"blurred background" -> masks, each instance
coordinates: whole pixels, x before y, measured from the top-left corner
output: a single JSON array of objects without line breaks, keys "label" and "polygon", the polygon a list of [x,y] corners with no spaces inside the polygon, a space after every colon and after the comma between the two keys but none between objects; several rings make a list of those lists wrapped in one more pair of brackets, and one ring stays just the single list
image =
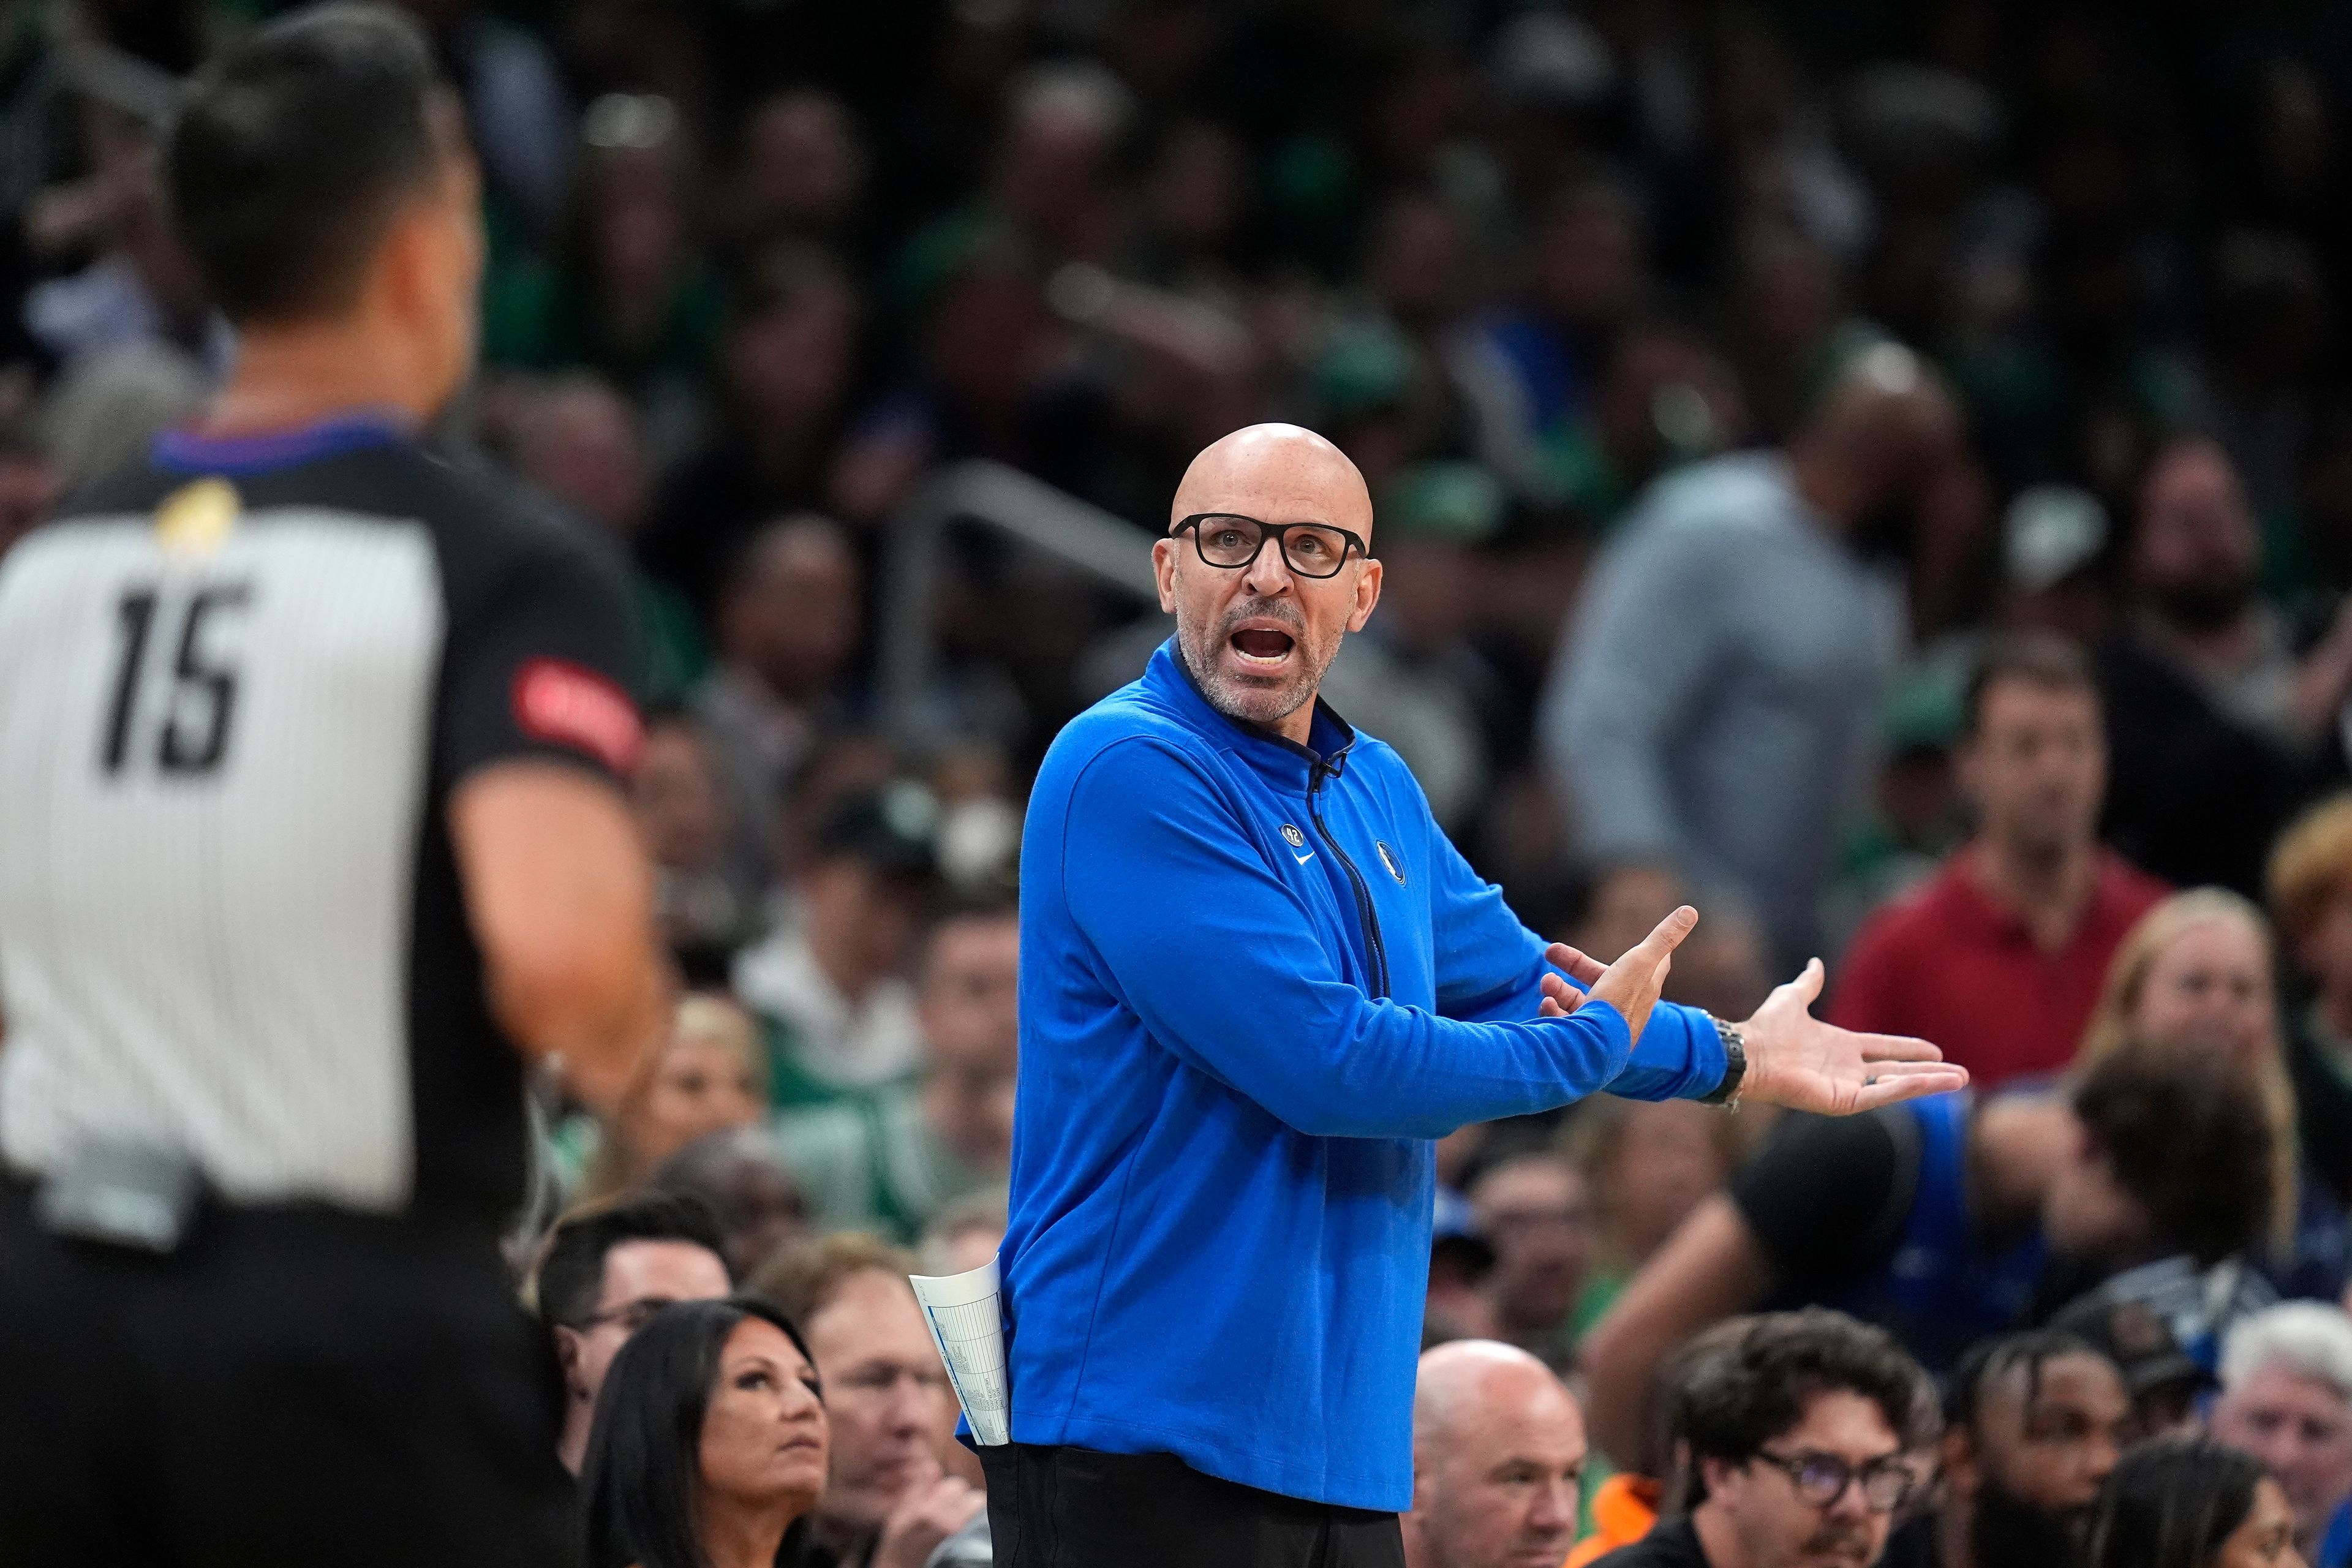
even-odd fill
[{"label": "blurred background", "polygon": [[[741,1268],[792,1235],[855,1226],[932,1244],[935,1262],[986,1257],[1012,1118],[1014,869],[1026,780],[1062,722],[1136,673],[1169,627],[1150,600],[1147,551],[1191,454],[1239,425],[1290,419],[1339,442],[1372,486],[1386,597],[1325,689],[1340,712],[1403,752],[1448,830],[1532,925],[1610,958],[1685,897],[1706,911],[1668,993],[1736,1018],[1817,952],[1837,1002],[1856,931],[1988,826],[2077,808],[2138,875],[2115,928],[2077,953],[2066,900],[2045,947],[2081,972],[2054,1052],[1969,1055],[1985,1084],[2064,1068],[2123,930],[2170,886],[2234,889],[2288,924],[2254,932],[2264,1047],[2294,1056],[2318,1190],[2352,1188],[2352,826],[2309,837],[2283,883],[2269,864],[2282,828],[2346,782],[2352,587],[2352,12],[2331,5],[1428,0],[414,0],[461,87],[487,176],[481,374],[441,435],[453,456],[499,468],[631,561],[653,730],[635,796],[681,970],[698,988],[654,1089],[607,1126],[549,1106],[547,1208],[662,1178],[719,1200]],[[0,549],[201,404],[236,351],[172,237],[154,160],[180,79],[278,8],[265,0],[0,0]],[[1467,1321],[1569,1356],[1577,1334],[1743,1152],[1738,1131],[1679,1107],[1449,1139],[1439,1289]],[[2107,763],[2045,785],[1969,770],[1968,674],[1994,633],[2032,631],[2076,648],[2095,679]],[[1852,429],[1842,390],[1947,387],[1958,430]],[[1837,526],[1741,543],[1740,518],[1820,510],[1790,471],[1851,479]],[[1726,542],[1676,555],[1642,547],[1694,512]],[[1630,658],[1631,634],[1682,658]]]},{"label": "blurred background", "polygon": [[[1958,719],[1954,641],[2001,618],[2043,618],[2095,641],[2136,587],[2129,557],[2150,458],[2183,435],[2210,437],[2228,468],[2217,520],[2193,520],[2192,571],[2248,557],[2274,661],[2323,643],[2352,571],[2352,405],[2343,302],[2352,245],[2340,193],[2352,28],[2335,6],[1784,4],[1071,0],[837,5],[772,0],[416,0],[462,85],[488,177],[483,376],[448,437],[622,542],[639,566],[652,700],[687,712],[646,812],[675,869],[721,872],[731,900],[680,900],[725,945],[793,868],[823,798],[877,773],[919,777],[950,812],[956,868],[1003,857],[1005,811],[1061,721],[1133,673],[1163,628],[1136,591],[1143,549],[1191,453],[1241,423],[1290,418],[1339,440],[1376,491],[1389,601],[1335,684],[1335,705],[1405,751],[1448,826],[1534,922],[1567,928],[1589,914],[1597,867],[1539,716],[1586,568],[1658,478],[1715,455],[1791,441],[1848,363],[1889,339],[1932,359],[1966,411],[1968,468],[1855,542],[1903,584],[1908,668],[1870,696],[1875,777],[1843,800],[1806,915],[1828,957],[1876,899],[1963,831],[1946,764]],[[0,539],[195,405],[234,350],[169,237],[152,162],[174,79],[276,7],[264,0],[13,0],[0,6]],[[2256,889],[2262,844],[2299,796],[2344,771],[2335,690],[2243,714],[2242,850],[2199,856],[2176,824],[2128,822],[2126,850],[2157,874]]]}]

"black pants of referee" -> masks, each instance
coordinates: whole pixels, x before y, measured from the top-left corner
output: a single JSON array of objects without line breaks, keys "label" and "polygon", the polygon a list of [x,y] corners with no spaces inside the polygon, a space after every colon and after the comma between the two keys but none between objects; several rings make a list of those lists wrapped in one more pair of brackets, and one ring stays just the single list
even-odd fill
[{"label": "black pants of referee", "polygon": [[402,1223],[320,1209],[206,1213],[180,1253],[163,1258],[55,1237],[37,1226],[23,1186],[0,1183],[0,1563],[100,1568],[257,1568],[278,1564],[572,1568],[578,1562],[571,1484],[555,1458],[562,1389],[550,1348],[516,1302],[490,1237],[425,1234]]},{"label": "black pants of referee", "polygon": [[1208,1477],[1169,1454],[1114,1455],[1076,1447],[1013,1444],[981,1447],[996,1568],[1402,1568],[1404,1558],[1397,1515],[1307,1501]]}]

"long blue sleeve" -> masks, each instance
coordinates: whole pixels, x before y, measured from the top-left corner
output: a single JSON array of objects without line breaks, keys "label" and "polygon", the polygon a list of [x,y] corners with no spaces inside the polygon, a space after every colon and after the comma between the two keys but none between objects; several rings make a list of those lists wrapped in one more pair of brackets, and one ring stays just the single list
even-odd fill
[{"label": "long blue sleeve", "polygon": [[[1568,1018],[1538,1020],[1530,1005],[1516,1021],[1467,1022],[1370,996],[1338,973],[1301,903],[1240,831],[1230,806],[1182,753],[1150,738],[1137,738],[1108,746],[1090,763],[1073,790],[1062,878],[1072,917],[1102,957],[1123,996],[1157,1039],[1300,1131],[1327,1136],[1438,1137],[1465,1123],[1547,1110],[1616,1083],[1631,1054],[1624,1022],[1611,1007],[1592,1002]],[[1689,1043],[1676,1040],[1633,1076],[1639,1088],[1691,1072]],[[1522,953],[1529,935],[1514,920],[1495,929]]]},{"label": "long blue sleeve", "polygon": [[[1510,910],[1499,888],[1479,877],[1433,822],[1429,828],[1430,858],[1437,874],[1433,915],[1438,1009],[1446,1016],[1471,1022],[1513,1021],[1534,1017],[1541,1002],[1540,978],[1553,968],[1542,957],[1546,943]],[[1704,1011],[1661,1002],[1617,1075],[1600,1087],[1622,1098],[1654,1100],[1705,1096],[1720,1082],[1726,1065],[1719,1035]]]},{"label": "long blue sleeve", "polygon": [[1644,1095],[1704,1092],[1721,1075],[1720,1051],[1678,1009],[1657,1010],[1637,1052],[1614,1010],[1591,1004],[1568,1018],[1539,1019],[1541,945],[1446,844],[1402,758],[1318,708],[1306,745],[1228,720],[1190,682],[1169,645],[1141,679],[1074,720],[1050,748],[1033,789],[1022,848],[1021,1050],[1007,1226],[1000,1255],[1013,1440],[1119,1453],[1171,1453],[1202,1473],[1293,1497],[1394,1513],[1412,1501],[1412,1402],[1427,1282],[1438,1136],[1465,1122],[1552,1107],[1605,1087]]}]

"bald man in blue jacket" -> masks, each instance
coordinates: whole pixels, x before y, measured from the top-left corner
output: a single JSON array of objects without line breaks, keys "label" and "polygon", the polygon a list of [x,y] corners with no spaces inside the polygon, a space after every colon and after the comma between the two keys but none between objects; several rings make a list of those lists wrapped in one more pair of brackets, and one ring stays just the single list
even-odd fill
[{"label": "bald man in blue jacket", "polygon": [[1381,590],[1369,492],[1347,457],[1310,431],[1269,424],[1226,436],[1193,460],[1153,552],[1161,603],[1178,626],[1140,679],[1074,720],[1051,746],[1030,800],[1022,859],[1021,1052],[1009,1225],[1001,1253],[1013,1443],[982,1448],[999,1568],[1402,1567],[1398,1513],[1412,1505],[1411,1414],[1433,1220],[1433,1141],[1464,1123],[1549,1110],[1599,1090],[1641,1099],[1752,1100],[1845,1113],[1965,1083],[1924,1041],[1847,1033],[1809,1016],[1822,979],[1818,961],[1739,1025],[1657,1000],[1671,952],[1697,918],[1685,907],[1610,967],[1530,933],[1443,835],[1402,760],[1317,700],[1319,681],[1344,635],[1366,625]]}]

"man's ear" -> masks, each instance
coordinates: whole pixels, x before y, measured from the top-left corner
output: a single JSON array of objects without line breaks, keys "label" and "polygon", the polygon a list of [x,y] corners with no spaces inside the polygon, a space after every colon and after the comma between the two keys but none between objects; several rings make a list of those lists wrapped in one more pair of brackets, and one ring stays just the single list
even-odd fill
[{"label": "man's ear", "polygon": [[1159,596],[1160,606],[1163,613],[1173,614],[1176,608],[1175,597],[1176,555],[1175,542],[1168,537],[1154,542],[1152,548],[1152,559]]},{"label": "man's ear", "polygon": [[401,203],[385,226],[364,287],[390,306],[403,321],[422,320],[430,307],[431,297],[439,285],[434,254],[437,238],[430,204],[421,199]]},{"label": "man's ear", "polygon": [[1417,1446],[1414,1454],[1414,1480],[1412,1504],[1404,1519],[1408,1521],[1407,1528],[1413,1528],[1418,1517],[1426,1508],[1433,1484],[1431,1478],[1432,1456]]},{"label": "man's ear", "polygon": [[583,1352],[582,1336],[576,1329],[558,1324],[552,1331],[554,1346],[568,1393],[574,1398],[584,1399],[588,1393],[582,1372]]},{"label": "man's ear", "polygon": [[1358,574],[1355,587],[1355,603],[1346,628],[1351,633],[1360,631],[1368,622],[1379,600],[1383,573],[1382,563],[1377,559],[1367,557]]}]

